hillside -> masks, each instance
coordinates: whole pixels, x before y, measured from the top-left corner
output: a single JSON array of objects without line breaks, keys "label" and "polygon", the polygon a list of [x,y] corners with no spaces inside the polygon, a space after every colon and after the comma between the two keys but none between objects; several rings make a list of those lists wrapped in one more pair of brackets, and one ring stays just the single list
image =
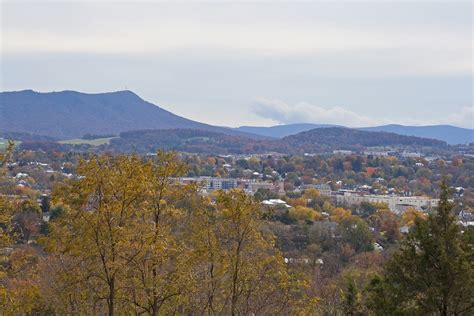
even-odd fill
[{"label": "hillside", "polygon": [[[358,129],[366,131],[372,131],[396,133],[401,135],[412,136],[442,140],[450,144],[462,144],[474,142],[474,130],[447,125],[419,126],[408,126],[392,124],[380,126],[359,128]],[[280,125],[268,127],[264,127],[242,126],[236,129],[237,130],[252,133],[269,137],[280,138],[296,134],[316,128],[327,127],[339,127],[335,125],[300,123],[302,124],[296,124]]]},{"label": "hillside", "polygon": [[326,152],[341,148],[358,150],[373,146],[393,146],[397,145],[407,147],[426,147],[441,148],[446,147],[446,143],[441,141],[383,132],[369,132],[346,128],[331,127],[315,129],[279,139],[270,139],[260,140],[239,136],[227,135],[209,131],[185,129],[151,130],[130,131],[121,133],[119,137],[111,139],[109,146],[103,146],[103,150],[110,150],[118,152],[138,152],[142,153],[151,152],[162,149],[196,153],[231,154],[249,154],[273,152],[277,152],[285,154],[309,152]]},{"label": "hillside", "polygon": [[396,146],[394,145],[421,147],[445,147],[446,143],[442,141],[411,136],[407,136],[384,132],[371,132],[341,127],[330,127],[326,128],[319,128],[282,138],[281,141],[287,144],[296,151],[307,151],[307,152],[345,148],[346,149],[357,149],[361,147],[388,146]]},{"label": "hillside", "polygon": [[131,91],[123,91],[107,93],[89,94],[71,91],[40,93],[29,90],[14,92],[0,92],[0,133],[5,132],[25,133],[52,137],[62,139],[80,138],[85,134],[107,135],[112,134],[117,135],[121,132],[142,129],[163,129],[188,128],[214,131],[228,134],[252,136],[245,133],[226,128],[209,125],[190,120],[176,115],[142,99]]},{"label": "hillside", "polygon": [[264,136],[276,138],[280,138],[291,135],[317,128],[330,127],[334,127],[337,125],[319,124],[299,123],[301,124],[294,124],[280,125],[268,127],[246,126],[241,126],[235,129],[244,132],[256,134]]},{"label": "hillside", "polygon": [[230,154],[263,153],[269,151],[274,151],[285,152],[281,142],[274,140],[258,140],[240,136],[230,135],[203,130],[181,129],[169,129],[167,130],[145,130],[125,132],[121,133],[119,137],[110,140],[110,145],[105,147],[105,149],[120,152],[139,152],[143,153],[156,151],[158,149],[173,150],[185,152],[199,153]]}]

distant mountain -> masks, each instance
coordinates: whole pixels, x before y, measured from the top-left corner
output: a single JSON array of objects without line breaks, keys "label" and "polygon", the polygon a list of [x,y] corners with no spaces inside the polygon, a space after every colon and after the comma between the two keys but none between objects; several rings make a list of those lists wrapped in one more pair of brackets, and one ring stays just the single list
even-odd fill
[{"label": "distant mountain", "polygon": [[209,125],[190,120],[176,115],[142,99],[131,91],[123,91],[107,93],[89,94],[72,91],[41,93],[29,90],[14,92],[0,92],[0,133],[24,133],[48,136],[62,139],[79,138],[86,134],[104,135],[113,134],[117,135],[121,132],[142,129],[165,129],[186,128],[206,130],[235,135],[253,136],[246,133],[226,128]]},{"label": "distant mountain", "polygon": [[[360,130],[369,131],[374,131],[389,132],[408,136],[412,136],[435,139],[445,141],[449,144],[462,144],[474,142],[474,130],[447,125],[419,126],[408,126],[391,124],[393,125],[387,125],[372,127],[359,128]],[[279,138],[322,127],[337,127],[337,125],[315,124],[309,124],[304,123],[300,124],[279,125],[270,127],[261,127],[243,126],[236,129],[237,130],[243,131],[265,136]]]},{"label": "distant mountain", "polygon": [[389,125],[361,128],[361,130],[370,131],[381,131],[394,133],[404,135],[422,137],[436,139],[445,141],[449,144],[462,144],[474,142],[474,130],[447,125],[419,126],[406,126],[393,124]]},{"label": "distant mountain", "polygon": [[335,149],[347,149],[360,150],[366,147],[400,145],[408,148],[412,147],[416,148],[424,147],[442,148],[448,146],[445,142],[436,140],[407,136],[384,132],[371,132],[339,127],[319,128],[278,139],[251,139],[246,137],[229,135],[208,131],[185,129],[149,130],[122,132],[118,138],[111,139],[109,147],[104,145],[103,149],[121,152],[138,152],[142,153],[153,152],[159,149],[173,150],[196,153],[231,154],[249,154],[275,152],[287,154],[309,152],[314,153],[331,151]]},{"label": "distant mountain", "polygon": [[[292,124],[269,127],[260,127],[244,126],[234,129],[201,123],[178,116],[160,107],[142,99],[131,91],[122,91],[106,93],[91,94],[69,91],[41,93],[30,90],[13,92],[0,92],[0,135],[22,135],[28,138],[42,136],[58,139],[80,138],[86,134],[99,135],[117,135],[122,132],[137,130],[186,129],[202,130],[257,139],[264,139],[269,137],[281,138],[317,128],[329,128],[338,126],[326,124]],[[386,125],[382,126],[361,128],[364,131],[376,131],[396,133],[402,135],[422,137],[442,140],[452,144],[474,142],[474,130],[445,125],[414,127],[416,126]]]},{"label": "distant mountain", "polygon": [[317,124],[301,123],[299,124],[294,124],[280,125],[268,127],[243,126],[236,128],[236,130],[255,134],[269,137],[280,138],[291,135],[317,128],[330,127],[335,127],[338,125],[321,124]]}]

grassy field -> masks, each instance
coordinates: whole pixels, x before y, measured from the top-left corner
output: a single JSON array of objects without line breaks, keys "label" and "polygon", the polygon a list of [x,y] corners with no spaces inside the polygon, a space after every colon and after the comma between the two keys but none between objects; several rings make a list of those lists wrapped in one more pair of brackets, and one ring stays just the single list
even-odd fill
[{"label": "grassy field", "polygon": [[0,150],[4,150],[5,149],[7,144],[7,140],[2,138],[0,138]]},{"label": "grassy field", "polygon": [[101,138],[88,140],[86,139],[73,139],[69,140],[59,141],[59,143],[64,144],[78,145],[83,144],[88,144],[93,146],[97,146],[110,143],[110,140],[114,137],[110,137],[108,138]]}]

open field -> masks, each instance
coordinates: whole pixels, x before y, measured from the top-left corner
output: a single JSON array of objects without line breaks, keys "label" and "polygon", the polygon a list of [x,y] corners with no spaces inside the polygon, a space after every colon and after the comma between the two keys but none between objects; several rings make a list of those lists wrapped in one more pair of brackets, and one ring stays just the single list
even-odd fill
[{"label": "open field", "polygon": [[0,138],[0,150],[4,150],[7,144],[7,140],[3,138]]},{"label": "open field", "polygon": [[59,143],[64,144],[78,145],[83,144],[88,144],[92,146],[97,146],[107,144],[111,143],[110,142],[110,140],[114,137],[109,137],[107,138],[103,138],[93,139],[87,140],[89,139],[74,139],[59,141]]}]

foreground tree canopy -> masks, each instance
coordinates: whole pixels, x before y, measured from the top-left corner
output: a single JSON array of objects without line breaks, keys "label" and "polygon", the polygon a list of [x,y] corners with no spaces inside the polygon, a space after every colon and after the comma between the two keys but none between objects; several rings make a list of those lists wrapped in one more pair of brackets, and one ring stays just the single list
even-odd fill
[{"label": "foreground tree canopy", "polygon": [[297,283],[288,272],[281,255],[273,245],[272,238],[261,233],[260,206],[242,192],[219,193],[215,205],[198,195],[195,186],[178,184],[174,179],[184,171],[184,167],[173,154],[160,153],[156,160],[146,160],[136,157],[100,157],[81,163],[77,171],[83,179],[69,182],[55,191],[54,202],[64,206],[66,212],[51,224],[49,237],[45,239],[46,250],[52,254],[45,263],[51,269],[42,289],[52,298],[51,307],[60,314],[128,313],[167,314],[185,314],[200,311],[199,314],[269,314],[296,311],[304,297],[304,287]]}]

